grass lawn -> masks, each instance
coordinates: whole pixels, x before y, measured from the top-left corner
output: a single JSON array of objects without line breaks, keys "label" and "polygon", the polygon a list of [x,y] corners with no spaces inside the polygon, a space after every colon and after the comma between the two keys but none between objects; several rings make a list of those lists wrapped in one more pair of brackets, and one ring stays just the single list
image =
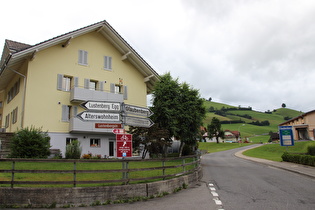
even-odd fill
[{"label": "grass lawn", "polygon": [[[123,172],[102,172],[80,173],[79,170],[106,170],[123,169],[122,162],[78,162],[76,165],[77,174],[76,175],[76,180],[79,181],[112,180],[118,180],[116,183],[90,184],[77,184],[77,186],[96,186],[119,185],[123,183],[119,181],[123,176]],[[15,170],[73,170],[74,166],[73,162],[15,162]],[[73,173],[66,173],[15,173],[14,178],[17,181],[73,181]],[[163,169],[152,169],[154,170],[138,171],[129,172],[128,177],[130,179],[146,178],[150,177],[161,176],[163,175]],[[159,161],[129,161],[128,169],[151,168],[163,167],[162,161],[158,160]],[[71,187],[74,185],[34,185],[20,184],[14,186],[25,187]],[[170,175],[183,172],[183,167],[178,167],[176,168],[168,168],[164,170],[164,175]],[[164,162],[164,166],[174,166],[183,164],[183,160],[177,159]],[[11,181],[11,173],[0,173],[0,181]],[[0,169],[4,169],[8,170],[12,168],[12,162],[1,162]],[[157,181],[152,179],[151,180],[135,181],[130,183],[139,183]],[[194,168],[194,165],[185,166],[185,171],[187,171]],[[192,158],[186,158],[184,163],[189,163],[195,160]],[[6,187],[11,186],[8,184],[0,184],[0,187]]]},{"label": "grass lawn", "polygon": [[247,146],[252,144],[250,143],[241,143],[243,144],[235,143],[219,143],[219,144],[211,142],[199,142],[199,149],[201,150],[205,150],[209,153],[211,153],[223,151],[232,149]]},{"label": "grass lawn", "polygon": [[279,144],[273,143],[275,144],[269,144],[243,152],[243,154],[247,156],[259,158],[266,159],[274,161],[282,161],[281,155],[286,151],[290,153],[306,153],[307,151],[307,147],[310,145],[315,145],[315,141],[302,141],[300,142],[295,142],[295,145],[286,147]]}]

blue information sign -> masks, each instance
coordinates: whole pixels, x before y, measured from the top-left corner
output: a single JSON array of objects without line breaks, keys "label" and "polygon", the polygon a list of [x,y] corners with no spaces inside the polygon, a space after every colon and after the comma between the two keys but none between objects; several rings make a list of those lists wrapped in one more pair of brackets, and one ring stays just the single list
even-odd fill
[{"label": "blue information sign", "polygon": [[279,126],[279,132],[280,142],[281,146],[294,146],[294,142],[293,135],[292,126]]}]

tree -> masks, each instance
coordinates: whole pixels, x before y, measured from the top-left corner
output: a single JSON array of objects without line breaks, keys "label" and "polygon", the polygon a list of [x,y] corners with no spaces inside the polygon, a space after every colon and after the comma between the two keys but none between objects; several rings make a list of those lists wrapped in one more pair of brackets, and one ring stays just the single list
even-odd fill
[{"label": "tree", "polygon": [[15,132],[11,140],[11,150],[10,157],[15,158],[47,158],[50,154],[50,138],[47,133],[48,132],[44,132],[39,128],[33,128],[35,127],[28,128],[28,127]]},{"label": "tree", "polygon": [[219,119],[215,117],[213,117],[211,121],[211,124],[208,125],[208,135],[210,138],[214,137],[216,138],[216,142],[219,143],[219,138],[225,139],[224,138],[224,132],[221,128],[221,124]]},{"label": "tree", "polygon": [[196,146],[196,137],[198,136],[199,130],[206,113],[205,107],[203,105],[203,101],[200,97],[198,90],[192,88],[186,83],[179,84],[178,79],[173,79],[169,72],[160,77],[160,82],[156,83],[152,94],[153,98],[153,105],[152,110],[155,114],[152,116],[152,120],[157,123],[160,129],[164,129],[168,131],[165,135],[164,139],[169,139],[172,137],[176,137],[181,140],[180,155],[181,157],[181,151],[186,143],[193,150]]},{"label": "tree", "polygon": [[284,103],[282,103],[282,108],[285,108],[286,106],[286,104]]},{"label": "tree", "polygon": [[70,144],[69,143],[66,147],[66,150],[65,155],[66,159],[80,159],[81,155],[82,149],[80,146],[80,142],[77,140],[72,141]]}]

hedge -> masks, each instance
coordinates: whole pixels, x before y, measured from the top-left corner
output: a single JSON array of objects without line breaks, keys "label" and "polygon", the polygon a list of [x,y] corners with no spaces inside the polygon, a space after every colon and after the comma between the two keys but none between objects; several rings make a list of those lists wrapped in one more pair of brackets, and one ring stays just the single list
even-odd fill
[{"label": "hedge", "polygon": [[307,165],[311,166],[315,166],[315,156],[309,155],[293,154],[291,154],[287,152],[285,152],[282,156],[282,160],[287,162],[291,162],[299,164]]}]

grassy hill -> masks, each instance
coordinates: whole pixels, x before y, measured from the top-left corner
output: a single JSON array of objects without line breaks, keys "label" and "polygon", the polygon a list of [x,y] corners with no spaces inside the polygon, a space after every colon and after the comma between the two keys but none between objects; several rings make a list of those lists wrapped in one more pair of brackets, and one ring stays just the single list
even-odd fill
[{"label": "grassy hill", "polygon": [[[220,121],[242,121],[244,122],[225,124],[222,123],[222,128],[225,130],[229,130],[240,131],[242,137],[248,137],[254,142],[267,142],[269,138],[269,131],[276,132],[278,129],[278,125],[288,119],[296,117],[302,114],[301,112],[294,110],[286,108],[280,108],[266,113],[253,110],[249,107],[237,107],[215,102],[205,101],[204,104],[206,108],[207,112],[206,117],[204,121],[204,127],[211,123],[211,119],[214,117],[218,118]],[[267,120],[270,124],[267,126],[261,126],[249,124],[255,122],[262,122]]]}]

